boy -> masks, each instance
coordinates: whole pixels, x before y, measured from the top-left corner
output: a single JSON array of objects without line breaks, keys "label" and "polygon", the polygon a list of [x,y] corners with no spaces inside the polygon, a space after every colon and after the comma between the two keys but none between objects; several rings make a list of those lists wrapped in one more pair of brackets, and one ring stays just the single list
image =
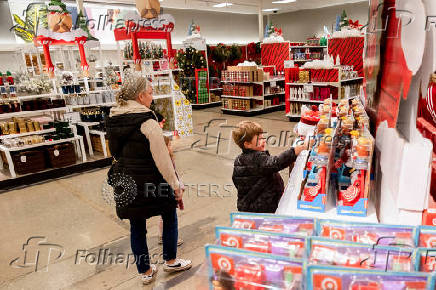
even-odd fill
[{"label": "boy", "polygon": [[237,205],[239,211],[265,213],[274,213],[276,210],[281,197],[284,191],[284,182],[278,172],[290,166],[301,152],[307,148],[304,144],[287,150],[276,156],[270,156],[269,152],[265,150],[265,140],[263,136],[263,130],[259,124],[251,121],[244,121],[239,123],[232,133],[233,141],[242,149],[242,153],[237,157],[234,163],[234,169],[232,179],[234,184],[238,191],[238,198]]}]

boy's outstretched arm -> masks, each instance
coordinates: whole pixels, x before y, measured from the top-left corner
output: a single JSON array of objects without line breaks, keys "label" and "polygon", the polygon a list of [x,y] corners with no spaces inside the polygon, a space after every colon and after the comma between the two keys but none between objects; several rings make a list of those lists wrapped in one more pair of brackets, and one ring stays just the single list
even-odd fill
[{"label": "boy's outstretched arm", "polygon": [[260,155],[259,165],[259,170],[260,170],[259,174],[269,174],[278,172],[288,167],[295,161],[297,157],[302,151],[307,149],[307,145],[300,145],[293,148],[291,148],[283,152],[276,156],[272,156],[265,154]]}]

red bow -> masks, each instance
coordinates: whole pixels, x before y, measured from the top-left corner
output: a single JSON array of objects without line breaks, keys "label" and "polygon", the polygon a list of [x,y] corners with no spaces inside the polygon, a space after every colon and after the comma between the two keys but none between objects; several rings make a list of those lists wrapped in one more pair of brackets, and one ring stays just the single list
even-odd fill
[{"label": "red bow", "polygon": [[359,24],[359,20],[358,20],[354,22],[350,19],[349,22],[349,26],[353,28],[358,28],[362,26],[362,25]]}]

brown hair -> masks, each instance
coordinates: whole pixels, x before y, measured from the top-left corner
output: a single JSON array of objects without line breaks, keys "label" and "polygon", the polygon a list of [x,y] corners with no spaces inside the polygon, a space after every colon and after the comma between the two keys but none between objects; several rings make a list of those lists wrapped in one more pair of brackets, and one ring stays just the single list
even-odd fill
[{"label": "brown hair", "polygon": [[263,131],[261,127],[258,123],[250,121],[241,121],[237,126],[237,128],[232,131],[232,137],[235,143],[242,149],[244,149],[244,143],[247,142],[251,142],[252,139],[257,135],[259,135],[263,133]]}]

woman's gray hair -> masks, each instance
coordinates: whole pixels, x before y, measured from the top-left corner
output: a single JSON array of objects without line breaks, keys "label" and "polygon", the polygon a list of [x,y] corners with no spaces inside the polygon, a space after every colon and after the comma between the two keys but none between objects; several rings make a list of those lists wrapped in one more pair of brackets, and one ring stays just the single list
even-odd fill
[{"label": "woman's gray hair", "polygon": [[126,73],[124,79],[123,84],[120,90],[116,96],[117,103],[121,106],[126,105],[128,100],[136,100],[140,93],[146,91],[151,84],[146,78],[137,73]]}]

